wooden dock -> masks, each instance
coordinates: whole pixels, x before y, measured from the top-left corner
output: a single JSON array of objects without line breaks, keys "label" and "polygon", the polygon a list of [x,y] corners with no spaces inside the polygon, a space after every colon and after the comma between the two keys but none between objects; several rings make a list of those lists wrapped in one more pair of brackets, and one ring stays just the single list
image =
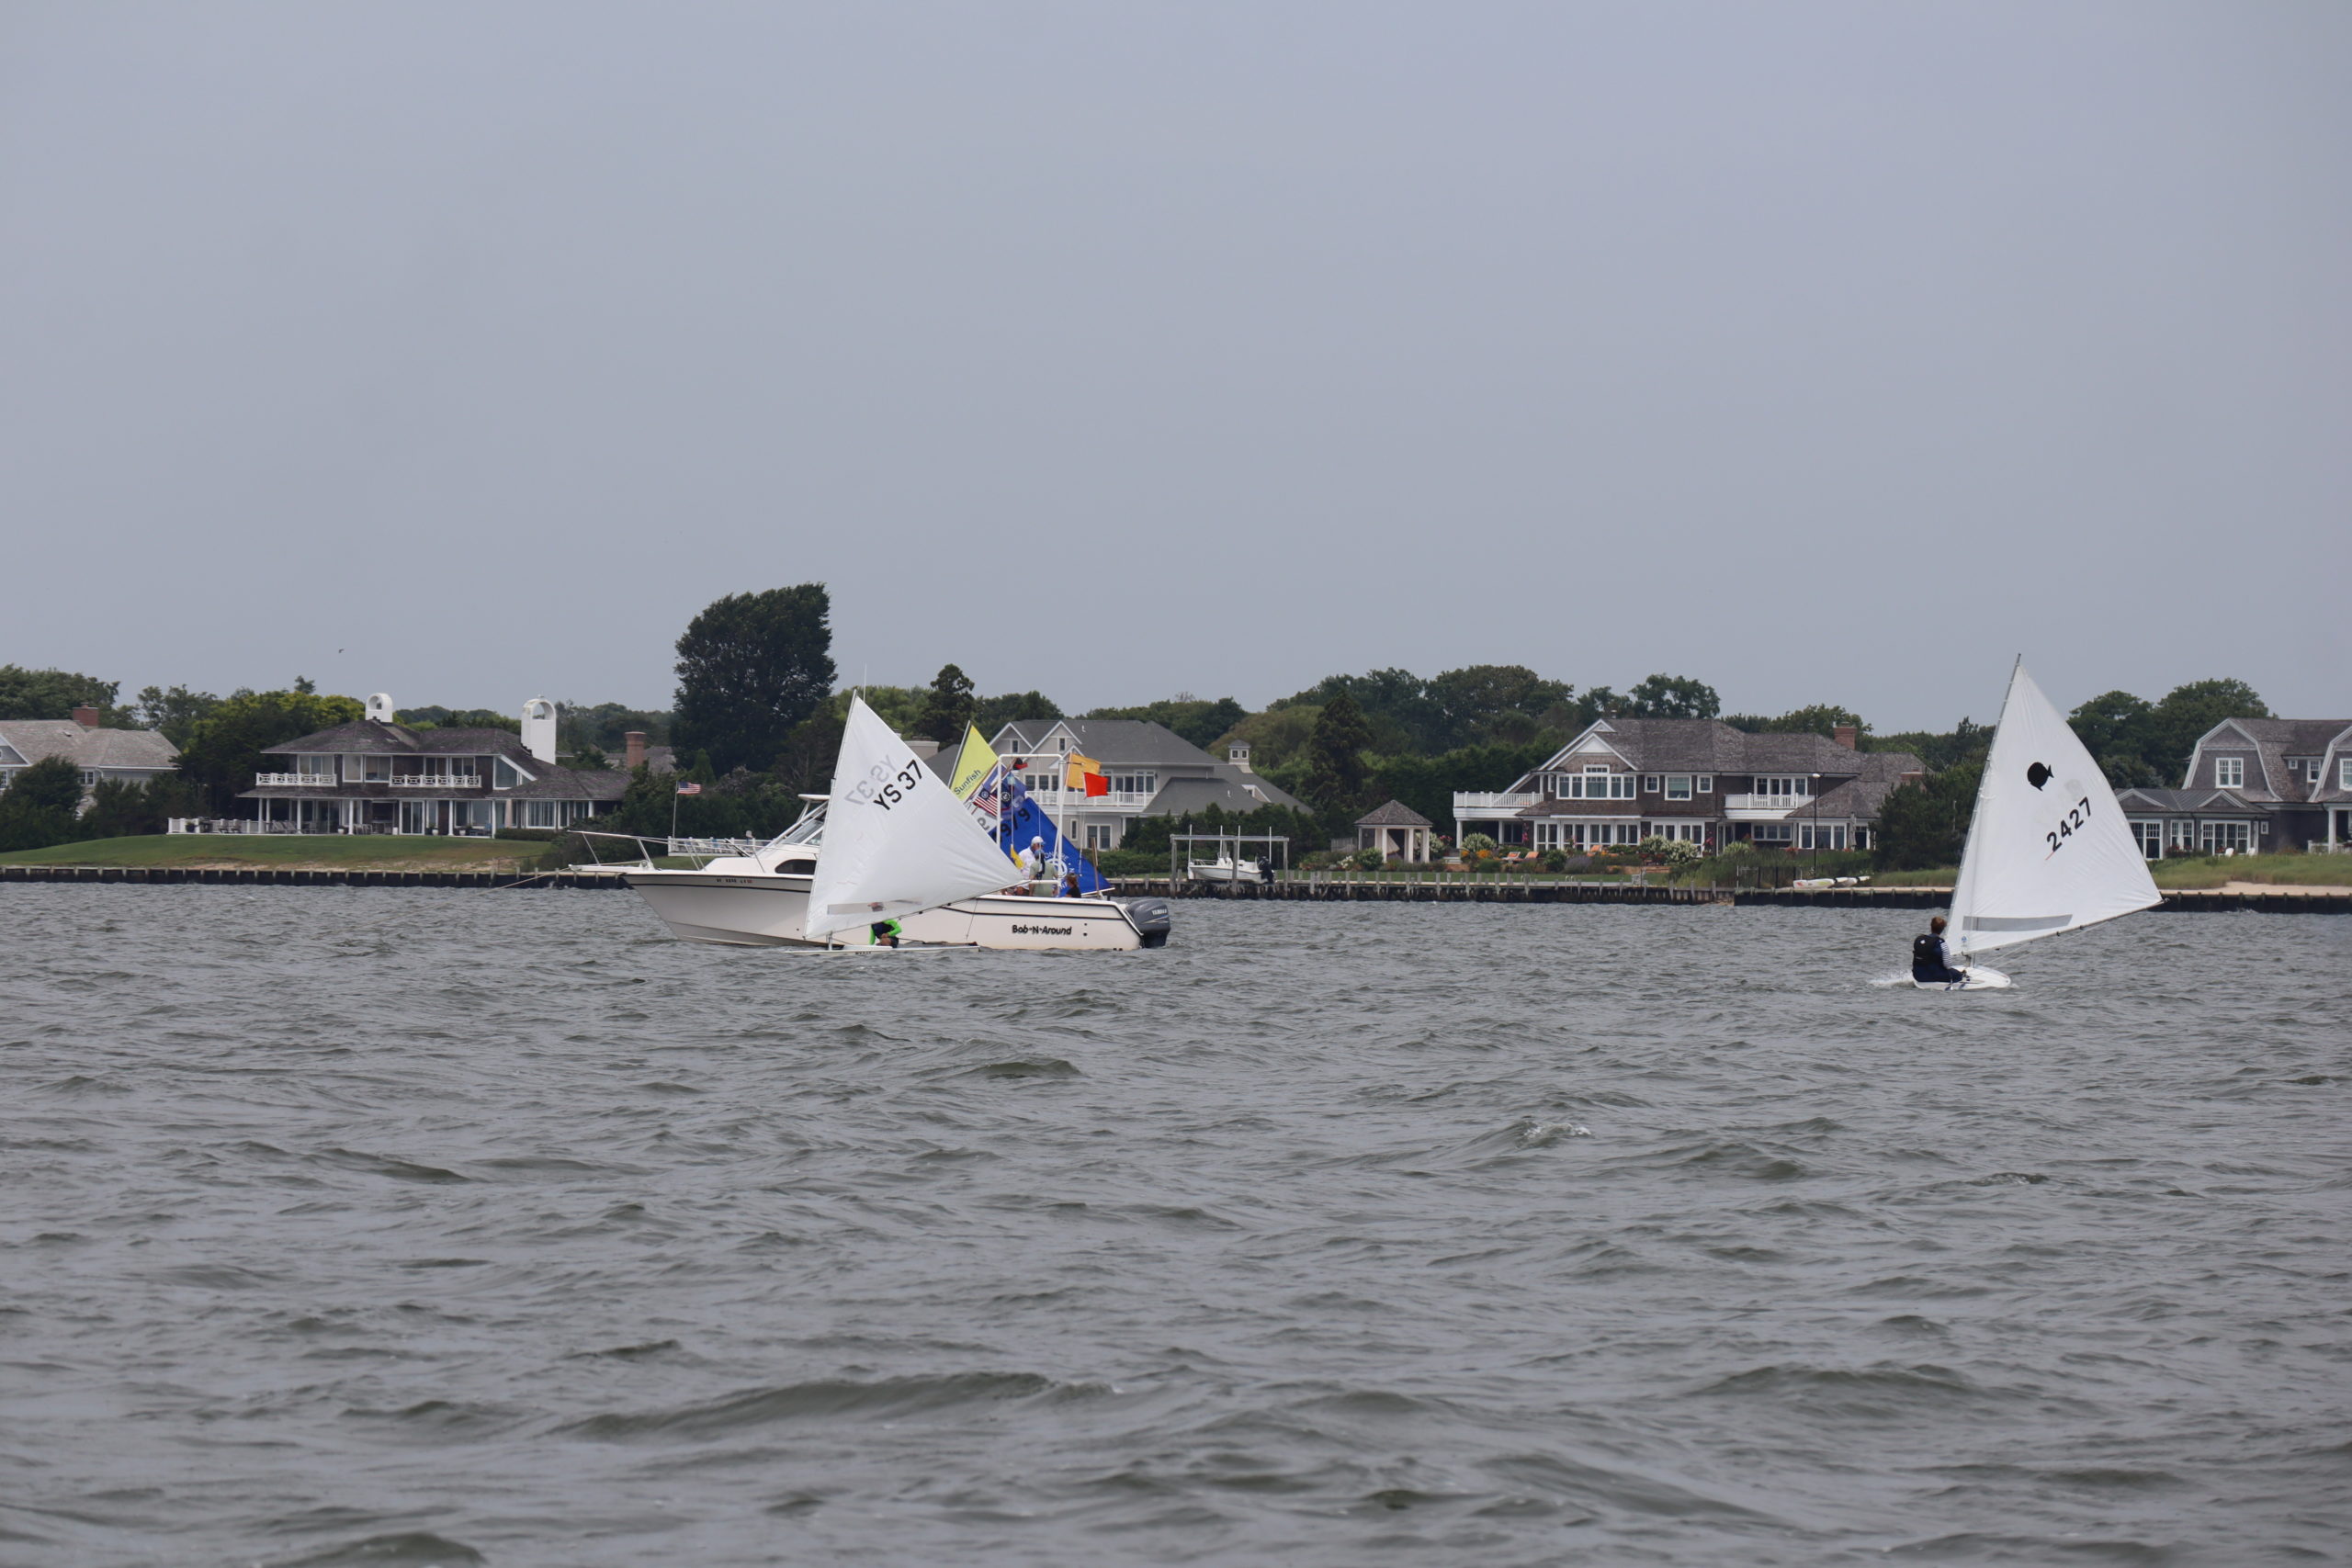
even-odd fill
[{"label": "wooden dock", "polygon": [[103,884],[380,887],[441,887],[488,889],[584,888],[620,889],[625,886],[617,872],[582,868],[548,873],[324,868],[242,867],[227,868],[0,865],[0,884],[20,882]]}]

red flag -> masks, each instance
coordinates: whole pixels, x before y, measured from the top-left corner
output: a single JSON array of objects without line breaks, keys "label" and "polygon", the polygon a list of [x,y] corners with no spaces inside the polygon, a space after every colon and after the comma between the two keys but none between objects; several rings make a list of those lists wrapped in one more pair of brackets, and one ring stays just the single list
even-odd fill
[{"label": "red flag", "polygon": [[1110,792],[1110,783],[1106,776],[1098,772],[1091,772],[1084,774],[1085,795],[1090,797],[1107,795]]}]

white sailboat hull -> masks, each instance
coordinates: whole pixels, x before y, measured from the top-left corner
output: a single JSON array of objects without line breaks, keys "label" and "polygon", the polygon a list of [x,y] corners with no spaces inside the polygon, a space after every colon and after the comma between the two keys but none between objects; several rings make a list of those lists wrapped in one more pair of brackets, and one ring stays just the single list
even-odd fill
[{"label": "white sailboat hull", "polygon": [[1916,988],[1938,991],[2010,989],[2014,984],[2007,975],[1983,965],[1972,965],[1964,971],[1965,980],[1956,984],[1913,979],[1911,983]]},{"label": "white sailboat hull", "polygon": [[[1130,950],[1165,944],[1169,927],[1163,901],[985,895],[898,918],[904,942],[1009,950]],[[729,945],[785,946],[868,945],[866,928],[855,927],[838,933],[832,943],[807,937],[804,927],[811,879],[809,875],[650,870],[628,872],[625,879],[678,938]]]}]

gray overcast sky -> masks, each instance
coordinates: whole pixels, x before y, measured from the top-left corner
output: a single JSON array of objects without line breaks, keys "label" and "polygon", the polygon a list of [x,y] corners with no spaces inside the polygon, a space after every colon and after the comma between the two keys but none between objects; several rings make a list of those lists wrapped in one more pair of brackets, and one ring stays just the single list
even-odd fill
[{"label": "gray overcast sky", "polygon": [[222,691],[311,674],[327,690],[512,709],[529,694],[666,705],[674,637],[711,597],[815,578],[831,583],[843,675],[916,684],[954,659],[988,692],[1040,687],[1070,706],[1228,692],[1254,706],[1335,671],[1517,661],[1584,686],[1687,672],[1744,711],[1840,700],[1888,729],[1991,716],[2018,650],[2057,701],[2234,673],[2294,715],[2352,714],[2345,595],[2352,542],[2352,7],[2340,4],[1598,4],[122,5],[16,3],[0,27],[0,660]]}]

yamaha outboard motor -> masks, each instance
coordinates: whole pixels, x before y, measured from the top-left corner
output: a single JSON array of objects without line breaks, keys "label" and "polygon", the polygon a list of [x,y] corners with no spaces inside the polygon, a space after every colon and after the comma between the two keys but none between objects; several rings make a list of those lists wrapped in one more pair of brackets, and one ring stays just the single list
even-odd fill
[{"label": "yamaha outboard motor", "polygon": [[1169,900],[1158,897],[1122,900],[1127,917],[1139,934],[1146,949],[1166,945],[1170,929],[1170,912]]}]

